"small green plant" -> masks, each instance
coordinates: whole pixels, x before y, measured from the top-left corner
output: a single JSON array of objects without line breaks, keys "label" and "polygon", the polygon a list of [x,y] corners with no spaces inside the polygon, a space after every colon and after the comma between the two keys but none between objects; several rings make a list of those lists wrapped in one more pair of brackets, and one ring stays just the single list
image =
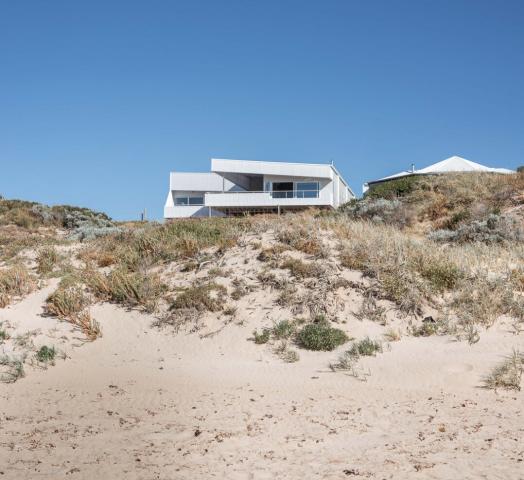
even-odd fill
[{"label": "small green plant", "polygon": [[387,341],[392,342],[400,341],[401,337],[400,331],[392,329],[389,329],[384,333],[384,337]]},{"label": "small green plant", "polygon": [[19,379],[25,376],[25,373],[23,363],[24,359],[16,359],[5,355],[0,358],[0,366],[4,367],[0,374],[0,382],[7,383],[14,383]]},{"label": "small green plant", "polygon": [[348,336],[340,329],[331,327],[326,320],[319,320],[315,323],[310,323],[304,326],[297,334],[297,343],[302,347],[309,350],[324,351],[331,351],[348,341]]},{"label": "small green plant", "polygon": [[286,351],[282,353],[281,357],[284,362],[288,363],[294,363],[299,361],[300,359],[299,353],[295,350],[287,349]]},{"label": "small green plant", "polygon": [[255,344],[264,344],[268,342],[270,338],[270,330],[266,328],[263,328],[261,334],[260,332],[259,334],[257,330],[253,331],[253,339]]},{"label": "small green plant", "polygon": [[224,308],[223,313],[228,316],[233,316],[235,315],[237,311],[237,307],[229,305]]},{"label": "small green plant", "polygon": [[[4,341],[9,339],[10,337],[6,330],[0,328],[0,341]],[[1,328],[1,323],[0,326]]]},{"label": "small green plant", "polygon": [[423,322],[422,325],[413,328],[412,335],[416,337],[426,337],[434,335],[437,335],[439,330],[437,322]]},{"label": "small green plant", "polygon": [[493,370],[484,380],[484,387],[486,388],[495,390],[500,388],[505,389],[520,390],[521,388],[520,384],[524,370],[524,355],[517,350],[514,350],[509,356],[505,358],[503,362],[496,366]]},{"label": "small green plant", "polygon": [[362,356],[374,356],[378,353],[382,353],[382,346],[380,342],[371,340],[369,337],[366,337],[358,342],[354,342],[351,347],[348,351],[350,355],[357,357]]},{"label": "small green plant", "polygon": [[45,345],[44,345],[37,351],[35,355],[38,362],[43,363],[52,363],[54,360],[56,355],[56,351],[54,347],[49,347]]},{"label": "small green plant", "polygon": [[278,340],[288,339],[294,335],[296,331],[296,325],[294,322],[287,320],[283,320],[277,323],[276,323],[274,327],[272,328],[271,332],[274,338]]}]

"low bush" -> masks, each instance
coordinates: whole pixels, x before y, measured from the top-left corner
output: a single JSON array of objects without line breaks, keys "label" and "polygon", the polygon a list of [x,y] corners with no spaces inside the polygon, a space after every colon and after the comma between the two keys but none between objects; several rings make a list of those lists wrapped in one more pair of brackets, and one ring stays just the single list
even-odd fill
[{"label": "low bush", "polygon": [[436,242],[449,242],[461,243],[480,242],[489,244],[506,242],[510,241],[519,242],[524,240],[524,227],[521,222],[516,219],[510,217],[492,214],[487,219],[480,221],[475,221],[461,225],[455,230],[436,230],[428,234],[428,238]]},{"label": "low bush", "polygon": [[302,347],[309,350],[324,351],[332,351],[332,350],[348,341],[348,336],[340,329],[331,327],[327,321],[323,320],[320,320],[315,323],[310,323],[304,326],[297,334],[297,343]]},{"label": "low bush", "polygon": [[56,351],[54,347],[49,347],[44,345],[36,352],[35,356],[38,362],[43,363],[52,363],[54,360],[56,355]]},{"label": "low bush", "polygon": [[375,223],[383,223],[397,226],[399,228],[403,228],[411,223],[411,217],[408,210],[403,203],[398,200],[390,200],[382,198],[367,198],[360,201],[354,201],[341,206],[340,210],[353,219],[364,220],[368,220]]},{"label": "low bush", "polygon": [[398,179],[372,185],[370,189],[366,193],[366,198],[374,199],[376,198],[391,199],[389,200],[395,199],[398,197],[405,197],[419,188],[422,177],[418,176],[407,176]]}]

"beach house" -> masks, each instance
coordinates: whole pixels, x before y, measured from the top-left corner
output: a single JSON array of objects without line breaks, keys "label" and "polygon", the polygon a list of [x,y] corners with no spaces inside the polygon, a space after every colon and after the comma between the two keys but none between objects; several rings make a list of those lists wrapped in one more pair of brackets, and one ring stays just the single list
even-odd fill
[{"label": "beach house", "polygon": [[178,218],[239,215],[246,213],[278,213],[312,207],[332,209],[356,197],[347,183],[333,164],[319,164],[220,159],[213,158],[211,162],[211,171],[206,173],[171,172],[169,190],[164,208],[165,219]]}]

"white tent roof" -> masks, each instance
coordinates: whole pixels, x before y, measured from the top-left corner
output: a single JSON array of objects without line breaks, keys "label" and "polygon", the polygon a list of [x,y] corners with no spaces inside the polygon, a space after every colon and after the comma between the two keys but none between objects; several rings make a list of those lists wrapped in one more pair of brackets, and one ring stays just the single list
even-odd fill
[{"label": "white tent roof", "polygon": [[394,179],[411,175],[435,174],[457,172],[487,172],[508,174],[511,173],[516,173],[512,170],[503,168],[494,168],[485,166],[458,156],[453,156],[451,157],[419,170],[408,170],[375,180],[370,181],[364,185],[364,191],[368,190],[366,185],[370,184]]}]

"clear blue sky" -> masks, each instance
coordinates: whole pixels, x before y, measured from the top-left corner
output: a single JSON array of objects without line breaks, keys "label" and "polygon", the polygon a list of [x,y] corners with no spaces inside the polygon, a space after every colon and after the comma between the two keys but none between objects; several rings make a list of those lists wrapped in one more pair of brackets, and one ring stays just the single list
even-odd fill
[{"label": "clear blue sky", "polygon": [[170,170],[208,170],[211,157],[288,161],[329,162],[331,158],[358,194],[363,181],[406,169],[413,161],[418,168],[456,154],[484,164],[514,168],[524,163],[524,1],[353,1],[349,0],[135,1],[18,1],[0,0],[0,194],[43,202],[76,204],[102,210],[119,219],[136,218],[145,206],[154,218],[161,218]]}]

